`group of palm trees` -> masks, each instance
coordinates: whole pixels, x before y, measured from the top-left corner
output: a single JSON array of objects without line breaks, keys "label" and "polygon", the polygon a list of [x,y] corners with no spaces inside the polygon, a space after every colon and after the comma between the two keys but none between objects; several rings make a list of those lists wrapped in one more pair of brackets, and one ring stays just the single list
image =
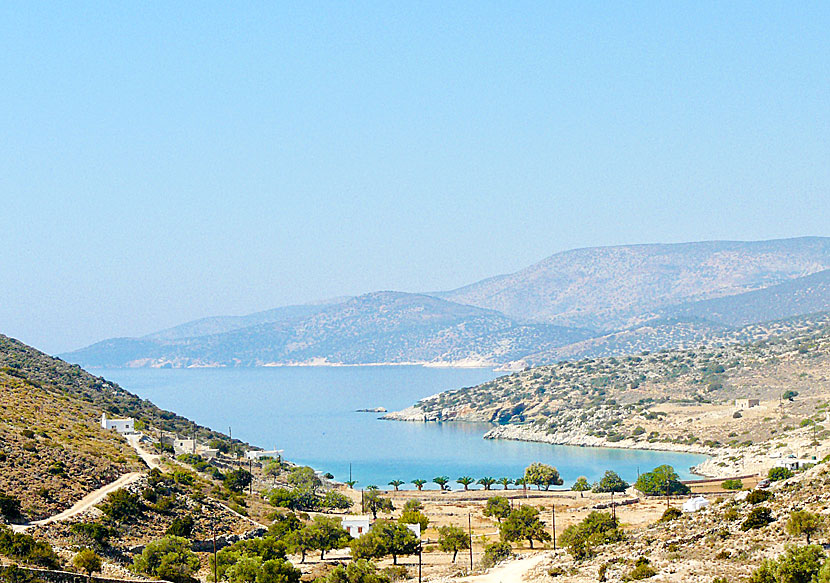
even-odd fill
[{"label": "group of palm trees", "polygon": [[[485,490],[490,490],[496,484],[501,484],[506,491],[511,484],[524,485],[524,478],[513,479],[505,477],[497,479],[490,477],[484,477],[477,480],[469,476],[460,476],[455,483],[462,484],[464,491],[469,490],[469,487],[474,484],[482,485]],[[446,476],[438,476],[432,479],[432,482],[438,485],[441,490],[449,490],[450,479]],[[420,491],[429,482],[424,479],[415,479],[410,482]],[[399,487],[405,484],[405,481],[396,479],[389,482],[388,484],[398,491]]]}]

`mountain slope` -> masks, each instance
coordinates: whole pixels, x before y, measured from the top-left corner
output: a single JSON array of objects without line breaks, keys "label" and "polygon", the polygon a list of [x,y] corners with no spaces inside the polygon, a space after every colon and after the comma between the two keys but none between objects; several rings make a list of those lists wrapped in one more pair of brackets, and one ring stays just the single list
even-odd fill
[{"label": "mountain slope", "polygon": [[307,317],[257,325],[220,334],[170,340],[148,339],[113,339],[66,355],[67,359],[90,366],[161,366],[225,365],[248,366],[275,363],[299,363],[324,360],[345,364],[462,361],[496,363],[509,362],[541,347],[559,346],[588,337],[590,332],[545,324],[524,325],[494,311],[454,303],[430,296],[392,292],[378,292],[358,297],[327,308]]},{"label": "mountain slope", "polygon": [[559,253],[515,273],[495,277],[438,295],[451,301],[497,310],[518,319],[608,330],[628,327],[643,315],[674,304],[738,294],[770,286],[830,268],[830,238],[799,238],[756,242],[719,241],[663,245],[639,245],[580,249]]},{"label": "mountain slope", "polygon": [[749,324],[776,320],[806,314],[830,310],[830,269],[762,289],[737,295],[678,305],[664,310],[665,314],[679,318],[698,318],[731,326],[741,326]]},{"label": "mountain slope", "polygon": [[329,306],[344,302],[351,298],[336,298],[331,300],[310,304],[286,306],[242,316],[220,316],[204,318],[189,322],[145,336],[144,339],[155,340],[173,340],[222,333],[262,324],[273,323],[299,319],[311,316],[324,310]]},{"label": "mountain slope", "polygon": [[78,366],[45,354],[12,338],[0,334],[0,366],[6,373],[21,379],[32,385],[40,387],[59,398],[83,401],[92,405],[98,412],[96,422],[101,412],[106,411],[114,415],[128,415],[169,431],[187,435],[195,434],[203,439],[226,438],[223,434],[210,430],[174,413],[160,409],[150,402],[127,391],[115,383],[89,373]]}]

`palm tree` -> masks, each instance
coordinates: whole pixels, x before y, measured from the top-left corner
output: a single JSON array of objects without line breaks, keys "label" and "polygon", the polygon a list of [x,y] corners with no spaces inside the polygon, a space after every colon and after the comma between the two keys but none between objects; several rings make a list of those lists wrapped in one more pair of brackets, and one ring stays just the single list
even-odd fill
[{"label": "palm tree", "polygon": [[397,491],[399,490],[399,486],[403,485],[405,482],[401,480],[393,480],[388,483],[388,484],[394,487],[394,490]]},{"label": "palm tree", "polygon": [[372,485],[368,485],[366,489],[370,491],[375,491],[379,490],[379,487],[377,485],[371,484]]},{"label": "palm tree", "polygon": [[349,486],[350,489],[354,489],[354,487],[357,482],[356,480],[350,480],[345,482],[346,485]]},{"label": "palm tree", "polygon": [[421,491],[423,487],[426,482],[426,480],[420,479],[414,479],[416,480],[412,480],[413,486],[414,484],[418,491]]},{"label": "palm tree", "polygon": [[432,481],[438,485],[439,485],[440,489],[443,490],[447,489],[447,485],[450,479],[446,476],[437,476],[439,477],[435,477]]},{"label": "palm tree", "polygon": [[502,485],[503,485],[504,490],[508,490],[509,485],[513,483],[512,479],[505,477],[501,477],[497,482]]},{"label": "palm tree", "polygon": [[484,477],[480,479],[479,479],[477,483],[483,486],[485,491],[486,490],[490,490],[492,486],[492,485],[496,483],[495,479],[491,477]]},{"label": "palm tree", "polygon": [[463,485],[465,491],[469,490],[469,485],[475,482],[475,481],[472,477],[466,476],[462,476],[457,479],[456,482]]}]

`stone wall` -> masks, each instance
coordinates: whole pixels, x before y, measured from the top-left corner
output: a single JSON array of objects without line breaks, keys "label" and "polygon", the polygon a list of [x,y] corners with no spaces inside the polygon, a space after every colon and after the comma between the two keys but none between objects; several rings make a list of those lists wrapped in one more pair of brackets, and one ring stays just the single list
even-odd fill
[{"label": "stone wall", "polygon": [[[37,579],[50,583],[90,583],[90,579],[84,575],[78,573],[54,570],[48,570],[25,567],[18,567],[16,568],[27,573]],[[144,579],[134,579],[132,580],[108,578],[96,576],[92,576],[91,581],[93,583],[143,583],[150,580]],[[0,574],[10,567],[0,567]],[[155,580],[152,583],[169,583]]]}]

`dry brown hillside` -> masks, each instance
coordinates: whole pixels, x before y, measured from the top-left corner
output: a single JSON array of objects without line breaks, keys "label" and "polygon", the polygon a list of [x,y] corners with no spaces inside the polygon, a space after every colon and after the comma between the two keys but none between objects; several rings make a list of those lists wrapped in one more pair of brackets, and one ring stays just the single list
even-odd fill
[{"label": "dry brown hillside", "polygon": [[90,403],[65,395],[59,395],[11,373],[21,374],[16,371],[0,370],[0,473],[0,490],[19,498],[26,518],[37,519],[53,515],[68,507],[91,491],[116,479],[124,473],[141,469],[144,465],[122,437],[99,428],[101,411]]}]

